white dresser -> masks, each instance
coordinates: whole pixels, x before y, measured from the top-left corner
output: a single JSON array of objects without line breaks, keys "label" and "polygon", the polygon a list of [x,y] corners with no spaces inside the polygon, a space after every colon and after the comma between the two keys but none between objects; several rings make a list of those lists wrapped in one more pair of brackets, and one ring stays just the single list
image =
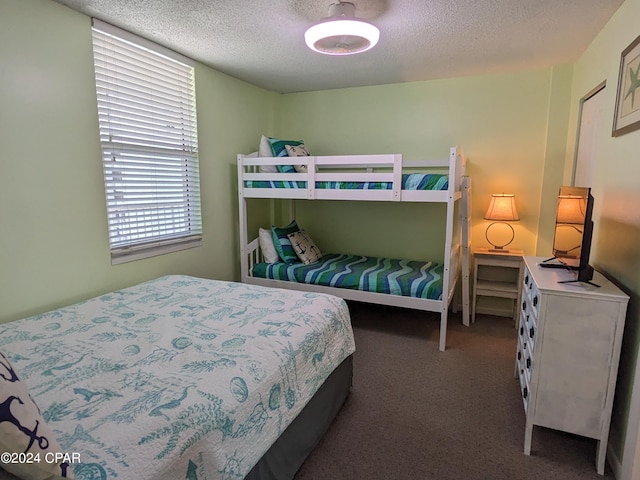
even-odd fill
[{"label": "white dresser", "polygon": [[524,257],[525,266],[521,299],[515,374],[519,379],[526,417],[524,453],[530,455],[533,427],[537,425],[597,439],[596,468],[599,474],[604,474],[605,459],[620,351],[627,305],[629,297],[599,273],[595,272],[593,280],[599,287],[583,283],[558,283],[575,278],[575,273],[564,269],[549,269],[538,266],[546,257]]}]

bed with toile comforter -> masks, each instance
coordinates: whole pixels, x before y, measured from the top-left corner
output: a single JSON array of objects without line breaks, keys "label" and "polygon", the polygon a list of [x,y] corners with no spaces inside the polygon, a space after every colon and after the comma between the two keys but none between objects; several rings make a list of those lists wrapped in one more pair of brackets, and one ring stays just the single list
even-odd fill
[{"label": "bed with toile comforter", "polygon": [[[351,359],[355,349],[347,305],[335,296],[181,276],[167,276],[46,313],[0,325],[0,402],[0,443],[5,450],[14,442],[18,451],[40,452],[55,451],[74,455],[52,464],[40,461],[36,468],[51,468],[51,478],[102,479],[142,480],[291,478],[346,399],[351,385]],[[22,476],[29,465],[4,464],[4,468]],[[0,470],[0,478],[12,478],[8,472]],[[29,398],[39,407],[28,410]]]}]

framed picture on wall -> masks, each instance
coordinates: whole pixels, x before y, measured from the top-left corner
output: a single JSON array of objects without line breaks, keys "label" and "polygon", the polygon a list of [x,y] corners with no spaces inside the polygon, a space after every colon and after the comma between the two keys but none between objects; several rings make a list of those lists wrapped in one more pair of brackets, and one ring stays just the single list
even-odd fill
[{"label": "framed picture on wall", "polygon": [[630,132],[635,130],[640,129],[640,35],[622,52],[621,57],[615,111],[613,125],[612,136],[616,137]]}]

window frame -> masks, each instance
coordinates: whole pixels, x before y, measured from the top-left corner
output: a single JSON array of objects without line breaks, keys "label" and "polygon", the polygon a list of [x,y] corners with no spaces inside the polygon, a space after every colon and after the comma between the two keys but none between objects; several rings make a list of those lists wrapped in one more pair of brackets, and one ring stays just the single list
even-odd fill
[{"label": "window frame", "polygon": [[[201,203],[195,87],[195,62],[184,56],[124,30],[96,19],[92,19],[92,40],[100,138],[111,263],[118,264],[200,246],[203,232]],[[161,82],[154,68],[168,68],[168,79]],[[132,81],[141,89],[130,96]],[[150,60],[148,69],[141,60]],[[133,58],[140,63],[127,62]],[[121,63],[115,66],[113,58]]]}]

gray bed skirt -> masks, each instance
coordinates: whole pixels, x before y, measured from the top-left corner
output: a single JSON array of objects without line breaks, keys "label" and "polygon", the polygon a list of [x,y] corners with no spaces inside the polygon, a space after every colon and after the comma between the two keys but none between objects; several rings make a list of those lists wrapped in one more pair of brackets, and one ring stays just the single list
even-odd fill
[{"label": "gray bed skirt", "polygon": [[352,382],[353,360],[351,355],[344,360],[332,373],[301,412],[263,456],[245,478],[245,480],[292,480],[308,455],[318,443],[341,408],[350,391]]}]

